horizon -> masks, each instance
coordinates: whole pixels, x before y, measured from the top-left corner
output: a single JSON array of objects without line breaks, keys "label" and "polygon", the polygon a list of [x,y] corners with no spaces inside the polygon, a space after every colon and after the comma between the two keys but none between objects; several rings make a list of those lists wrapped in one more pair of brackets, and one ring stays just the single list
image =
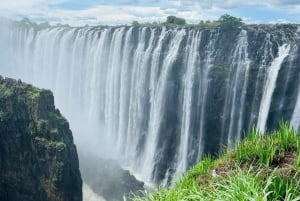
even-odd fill
[{"label": "horizon", "polygon": [[221,15],[228,14],[242,19],[247,24],[278,24],[285,23],[300,24],[300,1],[294,0],[267,0],[263,2],[258,0],[254,0],[250,2],[246,2],[243,0],[226,0],[222,2],[219,0],[205,0],[201,1],[195,0],[149,0],[145,1],[133,0],[113,0],[109,1],[101,0],[87,0],[83,2],[79,0],[53,0],[49,1],[43,0],[12,0],[9,2],[0,1],[0,16],[15,20],[19,20],[27,18],[36,23],[48,22],[52,25],[61,24],[67,24],[72,26],[118,25],[131,24],[134,20],[142,23],[147,22],[164,22],[167,16],[172,15],[186,19],[187,23],[196,24],[202,21],[211,20],[209,21],[217,20]]}]

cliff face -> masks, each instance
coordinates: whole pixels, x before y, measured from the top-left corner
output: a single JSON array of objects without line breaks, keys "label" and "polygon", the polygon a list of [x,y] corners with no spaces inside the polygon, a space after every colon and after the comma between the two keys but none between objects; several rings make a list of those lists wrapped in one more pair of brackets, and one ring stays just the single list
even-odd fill
[{"label": "cliff face", "polygon": [[126,200],[130,201],[133,193],[136,195],[140,194],[144,189],[144,183],[138,180],[127,170],[122,169],[117,162],[113,161],[114,160],[105,159],[90,155],[79,153],[80,159],[80,167],[83,179],[87,185],[89,185],[94,192],[102,196],[107,201],[121,201],[126,196]]},{"label": "cliff face", "polygon": [[0,77],[0,200],[13,201],[49,201],[78,201],[82,200],[82,182],[79,167],[79,163],[76,148],[73,142],[73,138],[68,123],[54,106],[54,99],[51,91],[36,88],[18,81]]},{"label": "cliff face", "polygon": [[280,120],[290,121],[296,129],[300,126],[300,25],[247,25],[230,29],[215,28],[211,29],[148,27],[87,27],[75,28],[59,26],[46,28],[22,23],[14,23],[8,26],[2,26],[0,33],[0,45],[11,49],[0,54],[0,71],[4,75],[25,80],[31,83],[54,91],[57,102],[74,126],[73,131],[80,134],[82,128],[87,128],[96,134],[92,141],[99,138],[104,146],[98,146],[100,152],[116,153],[121,164],[133,170],[146,182],[165,183],[172,179],[172,175],[179,176],[198,161],[203,156],[209,154],[218,154],[224,146],[234,147],[236,141],[241,141],[254,125],[262,131],[276,129]]}]

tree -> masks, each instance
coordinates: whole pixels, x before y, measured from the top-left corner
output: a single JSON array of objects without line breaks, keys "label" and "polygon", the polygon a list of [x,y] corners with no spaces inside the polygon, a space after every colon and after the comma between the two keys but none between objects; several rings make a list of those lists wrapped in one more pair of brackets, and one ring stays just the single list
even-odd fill
[{"label": "tree", "polygon": [[219,19],[219,23],[220,21],[221,28],[225,28],[225,29],[237,27],[242,25],[243,23],[241,18],[237,18],[232,16],[228,14],[224,14],[226,15],[222,15]]},{"label": "tree", "polygon": [[169,24],[181,25],[185,25],[186,24],[186,20],[182,18],[179,18],[175,16],[168,16],[167,19],[166,23]]},{"label": "tree", "polygon": [[132,26],[139,26],[141,24],[137,21],[133,21],[132,24]]}]

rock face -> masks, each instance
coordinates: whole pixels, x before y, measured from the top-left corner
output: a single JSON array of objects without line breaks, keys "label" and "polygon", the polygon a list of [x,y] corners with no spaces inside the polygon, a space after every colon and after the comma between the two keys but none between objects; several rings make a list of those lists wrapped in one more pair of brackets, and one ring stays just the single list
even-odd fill
[{"label": "rock face", "polygon": [[138,180],[127,170],[122,169],[118,163],[112,160],[100,158],[92,155],[79,154],[80,156],[80,167],[84,181],[92,188],[94,192],[102,196],[108,201],[119,201],[123,200],[123,197],[126,197],[126,200],[131,200],[132,194],[133,193],[136,195],[144,190],[144,183]]},{"label": "rock face", "polygon": [[76,148],[73,142],[73,138],[67,121],[54,106],[54,99],[51,91],[40,89],[34,87],[12,79],[4,78],[0,77],[0,200],[7,201],[82,201],[82,182],[79,167],[79,163]]},{"label": "rock face", "polygon": [[[46,28],[28,23],[21,22],[0,27],[0,46],[9,47],[10,51],[0,51],[0,74],[24,80],[54,91],[58,103],[65,111],[75,129],[88,128],[98,135],[94,139],[108,139],[106,144],[111,153],[116,153],[122,166],[128,167],[140,175],[144,181],[152,183],[168,183],[173,176],[178,177],[206,154],[217,155],[225,146],[234,147],[236,142],[242,140],[254,125],[262,131],[276,129],[280,120],[291,121],[295,129],[300,127],[300,25],[246,25],[230,29],[214,28],[210,29],[151,27],[86,27],[76,28],[59,26]],[[104,151],[103,146],[99,146],[99,151]]]}]

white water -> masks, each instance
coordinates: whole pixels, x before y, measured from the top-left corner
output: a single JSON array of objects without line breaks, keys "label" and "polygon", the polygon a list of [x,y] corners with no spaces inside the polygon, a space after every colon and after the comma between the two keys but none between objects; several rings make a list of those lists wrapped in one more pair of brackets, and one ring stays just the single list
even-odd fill
[{"label": "white water", "polygon": [[287,57],[290,50],[290,45],[285,44],[281,46],[280,45],[278,52],[278,57],[275,58],[271,65],[269,69],[269,72],[267,72],[267,77],[265,85],[264,83],[263,95],[260,106],[258,119],[257,126],[261,133],[265,132],[267,119],[269,113],[272,97],[274,91],[276,86],[276,82],[279,71],[283,61]]},{"label": "white water", "polygon": [[[240,140],[242,131],[242,125],[244,106],[246,91],[248,84],[248,74],[250,65],[250,61],[248,57],[248,41],[247,32],[244,30],[242,30],[239,36],[239,38],[234,55],[232,63],[232,68],[235,72],[235,75],[233,79],[233,86],[229,88],[234,91],[227,94],[227,98],[232,101],[224,106],[227,110],[225,116],[228,111],[230,114],[230,119],[228,135],[228,143],[229,147],[233,147],[235,140],[235,136],[237,136],[237,140]],[[238,125],[237,131],[234,127],[236,123],[236,119],[238,119]],[[227,109],[232,108],[230,111]],[[229,103],[231,107],[228,105]],[[238,133],[238,135],[235,134]]]},{"label": "white water", "polygon": [[[294,128],[299,129],[300,129],[300,86],[298,90],[298,95],[296,103],[291,120],[291,123]],[[290,65],[292,65],[292,61],[299,55],[297,55],[298,47],[296,46],[294,46],[292,55],[292,59],[290,59]],[[300,34],[300,28],[298,28],[299,36]],[[291,77],[294,75],[290,75]],[[300,76],[299,74],[298,76]]]},{"label": "white water", "polygon": [[[151,181],[152,173],[153,166],[155,165],[155,156],[159,147],[156,146],[160,130],[161,122],[164,115],[163,113],[167,103],[166,98],[167,91],[170,71],[173,63],[177,57],[179,46],[184,35],[186,34],[184,30],[176,32],[174,38],[170,44],[168,53],[166,56],[162,65],[164,67],[161,72],[159,79],[156,79],[157,83],[154,89],[153,99],[151,99],[150,122],[150,128],[147,140],[149,143],[146,144],[146,151],[144,163],[144,167],[146,167],[143,172],[146,177],[146,181]],[[152,67],[159,66],[155,62]],[[154,77],[156,75],[150,74]],[[150,166],[150,169],[146,168]]]},{"label": "white water", "polygon": [[197,60],[199,60],[199,56],[197,50],[198,47],[201,40],[201,32],[194,31],[189,33],[188,39],[189,43],[187,47],[186,46],[186,51],[190,51],[185,55],[189,56],[186,58],[187,66],[187,71],[184,78],[184,89],[183,96],[185,97],[183,101],[182,122],[181,127],[180,144],[178,150],[179,150],[178,155],[178,163],[176,171],[176,175],[179,176],[186,171],[188,167],[189,139],[191,119],[191,113],[193,109],[192,107],[193,91],[193,85],[195,80],[195,76],[197,64]]},{"label": "white water", "polygon": [[83,201],[105,201],[105,199],[100,196],[93,191],[87,184],[83,183]]},{"label": "white water", "polygon": [[[261,130],[265,129],[274,91],[281,67],[286,56],[292,61],[295,57],[288,56],[291,45],[280,46],[278,54],[274,59],[273,53],[274,45],[271,41],[271,34],[266,34],[264,42],[260,47],[262,58],[258,66],[251,66],[248,38],[248,33],[244,30],[238,33],[225,56],[220,55],[224,38],[217,30],[199,30],[155,28],[134,28],[130,27],[110,28],[75,28],[57,27],[38,30],[26,27],[7,28],[0,35],[0,43],[9,48],[0,55],[0,74],[22,80],[38,86],[53,90],[57,106],[68,119],[76,142],[80,150],[89,151],[107,157],[117,159],[122,165],[135,173],[142,180],[151,184],[155,179],[159,167],[165,179],[159,178],[157,182],[163,181],[167,183],[172,174],[179,176],[206,153],[207,149],[213,146],[218,147],[222,144],[233,146],[235,140],[240,140],[245,127],[258,119],[258,125]],[[215,91],[211,83],[215,78],[213,73],[221,73],[227,82],[221,87],[223,91]],[[300,125],[300,91],[292,119],[293,125]],[[214,102],[215,98],[224,100],[217,114],[207,114]],[[262,77],[263,84],[259,82],[253,83],[251,78],[251,68],[258,68],[258,76]],[[256,101],[250,102],[246,99],[249,85],[253,88]],[[244,121],[244,117],[250,116],[250,123]],[[220,140],[211,142],[209,137]],[[217,134],[213,127],[219,127]],[[259,94],[263,91],[261,101]],[[211,126],[208,130],[207,125]]]},{"label": "white water", "polygon": [[216,48],[216,42],[218,38],[219,34],[219,32],[215,33],[211,31],[209,42],[207,47],[206,54],[207,56],[205,60],[205,64],[203,72],[203,78],[201,74],[200,85],[201,89],[199,100],[200,98],[199,104],[201,109],[200,110],[200,121],[199,136],[198,153],[197,160],[200,160],[203,154],[204,146],[204,137],[205,133],[204,129],[205,119],[205,113],[207,97],[208,87],[209,81],[209,75],[210,71],[213,66],[213,62],[214,58],[213,58]]},{"label": "white water", "polygon": [[295,108],[293,114],[291,121],[291,123],[295,129],[296,128],[299,129],[300,123],[300,90],[299,88],[298,96]]}]

